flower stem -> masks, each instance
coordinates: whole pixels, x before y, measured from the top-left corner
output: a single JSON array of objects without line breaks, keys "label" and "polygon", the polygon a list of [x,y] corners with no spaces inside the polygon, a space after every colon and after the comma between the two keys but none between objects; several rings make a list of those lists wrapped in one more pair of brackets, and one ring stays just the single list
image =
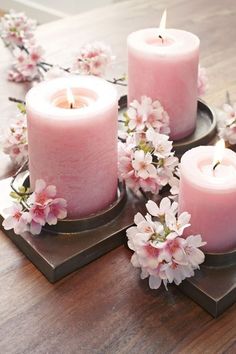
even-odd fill
[{"label": "flower stem", "polygon": [[226,91],[226,103],[230,105],[231,105],[231,101],[229,91]]},{"label": "flower stem", "polygon": [[115,78],[111,79],[113,80],[108,80],[107,78],[107,81],[113,84],[123,86],[125,86],[126,88],[127,84],[127,83],[122,82],[126,79],[122,77],[117,79]]},{"label": "flower stem", "polygon": [[10,185],[12,189],[17,195],[21,197],[28,196],[32,194],[31,192],[27,193],[29,192],[22,193],[17,190],[14,186],[14,183],[17,177],[23,170],[28,164],[28,160],[26,160],[15,173],[12,178],[12,180],[10,184]]},{"label": "flower stem", "polygon": [[148,198],[145,192],[144,192],[142,188],[139,188],[139,190],[142,195],[147,202],[148,200]]},{"label": "flower stem", "polygon": [[[56,65],[46,62],[43,61],[39,63],[41,64],[45,66],[45,65],[51,67],[51,68],[55,66]],[[70,68],[66,68],[59,66],[58,65],[59,69],[60,69],[66,72],[70,73],[71,71],[71,69]]]}]

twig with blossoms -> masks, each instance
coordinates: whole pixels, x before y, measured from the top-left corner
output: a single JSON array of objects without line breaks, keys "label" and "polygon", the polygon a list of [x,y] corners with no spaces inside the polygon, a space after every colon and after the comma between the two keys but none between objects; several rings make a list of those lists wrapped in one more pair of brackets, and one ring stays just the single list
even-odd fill
[{"label": "twig with blossoms", "polygon": [[[2,17],[0,21],[0,31],[1,37],[6,45],[11,51],[15,59],[13,65],[8,74],[8,79],[11,81],[20,82],[47,79],[51,77],[58,77],[68,73],[77,74],[83,74],[99,76],[104,76],[107,67],[112,61],[114,57],[109,46],[101,42],[95,42],[86,44],[82,46],[77,54],[71,67],[66,68],[46,62],[44,58],[44,51],[42,47],[36,44],[34,33],[36,26],[36,21],[27,18],[24,13],[16,13],[12,11],[9,13]],[[118,79],[108,80],[108,81],[117,85],[127,86],[124,82],[124,78],[120,78]]]},{"label": "twig with blossoms", "polygon": [[167,135],[170,131],[168,126],[169,120],[168,113],[164,110],[159,101],[153,101],[149,98],[143,95],[141,102],[135,101],[131,102],[130,106],[121,122],[121,126],[122,130],[119,131],[119,136],[124,140],[118,143],[118,166],[119,178],[125,181],[127,186],[136,193],[140,192],[150,192],[156,194],[173,179],[175,171],[178,165],[178,158],[174,156],[172,149],[172,143]]},{"label": "twig with blossoms", "polygon": [[19,112],[14,121],[10,125],[5,139],[3,143],[3,152],[9,156],[11,160],[15,165],[20,166],[24,164],[28,159],[28,149],[27,130],[26,111],[25,106],[25,102],[21,100],[10,98],[11,101],[18,102],[18,106]]},{"label": "twig with blossoms", "polygon": [[141,279],[149,278],[149,285],[151,289],[158,289],[163,283],[167,290],[168,283],[174,283],[178,286],[184,279],[194,275],[194,270],[199,269],[199,264],[203,263],[205,258],[204,253],[198,248],[206,244],[202,239],[200,235],[191,235],[185,238],[181,237],[184,231],[190,224],[191,214],[184,212],[177,216],[178,204],[175,202],[171,203],[170,198],[163,198],[159,206],[153,201],[149,200],[146,205],[148,212],[145,217],[140,213],[137,213],[134,218],[135,226],[131,227],[127,230],[128,244],[129,248],[134,251],[131,260],[132,265],[141,269]]},{"label": "twig with blossoms", "polygon": [[226,103],[222,107],[222,109],[218,110],[217,115],[217,120],[218,134],[221,139],[223,139],[231,145],[235,145],[236,143],[236,101],[235,103],[231,103],[230,97],[228,91],[226,94]]},{"label": "twig with blossoms", "polygon": [[67,215],[67,203],[65,199],[56,197],[56,187],[52,185],[46,186],[45,181],[41,179],[36,181],[35,185],[35,189],[33,193],[23,186],[20,186],[17,191],[13,186],[14,178],[18,175],[19,171],[14,177],[11,185],[14,191],[10,194],[14,201],[11,207],[7,208],[3,211],[5,217],[2,225],[7,230],[13,229],[16,234],[21,234],[27,231],[31,232],[31,234],[36,235],[40,234],[42,228],[46,223],[50,225],[55,225],[59,220],[64,219]]}]

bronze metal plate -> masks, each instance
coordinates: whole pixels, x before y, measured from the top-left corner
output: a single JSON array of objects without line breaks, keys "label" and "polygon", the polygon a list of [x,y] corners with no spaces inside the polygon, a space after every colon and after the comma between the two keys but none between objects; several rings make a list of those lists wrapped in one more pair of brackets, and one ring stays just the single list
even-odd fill
[{"label": "bronze metal plate", "polygon": [[185,280],[178,286],[182,291],[207,311],[214,317],[216,317],[223,313],[224,311],[236,301],[236,264],[228,267],[209,267],[202,265],[200,270],[197,270],[194,277]]},{"label": "bronze metal plate", "polygon": [[[130,191],[124,194],[124,190],[122,187],[120,195],[112,208],[108,208],[108,218],[112,209],[119,207],[114,217],[101,225],[100,215],[96,221],[92,216],[92,222],[99,222],[100,225],[88,230],[83,230],[83,219],[80,225],[81,220],[71,221],[72,226],[68,225],[61,225],[61,232],[55,229],[53,231],[43,229],[40,235],[34,236],[28,232],[21,235],[16,235],[13,230],[6,231],[2,225],[3,218],[0,214],[0,228],[17,246],[25,255],[45,276],[49,281],[53,283],[86,264],[92,261],[118,246],[124,244],[126,240],[125,234],[125,230],[133,224],[134,215],[139,211],[145,213],[145,203],[144,199],[135,197]],[[8,206],[9,200],[10,184],[11,178],[0,181],[0,198],[1,214],[3,209]],[[79,224],[82,230],[75,232],[75,224]],[[26,177],[22,177],[23,182]],[[70,227],[74,230],[69,231]],[[60,223],[56,226],[60,227]]]},{"label": "bronze metal plate", "polygon": [[[39,236],[32,236],[29,232],[22,235],[16,235],[12,230],[8,231],[4,230],[2,226],[2,217],[0,215],[1,229],[17,246],[45,276],[49,281],[53,283],[118,246],[126,243],[126,239],[125,232],[127,228],[133,225],[133,219],[135,214],[139,211],[145,213],[145,203],[144,199],[135,197],[132,193],[128,191],[126,200],[119,214],[111,221],[94,229],[74,233],[53,233],[47,230],[43,230]],[[236,272],[235,251],[224,254],[217,255],[211,254],[206,255],[206,265],[202,265],[200,270],[196,271],[196,275],[192,278],[186,279],[179,287],[182,291],[215,317],[219,315],[227,308],[235,302],[236,298]],[[5,197],[9,194],[10,188],[10,179],[0,181],[0,206],[4,206]],[[226,263],[227,267],[223,267]]]},{"label": "bronze metal plate", "polygon": [[[198,100],[197,115],[197,122],[195,131],[189,136],[183,139],[173,142],[173,146],[176,154],[179,158],[188,150],[194,147],[201,145],[208,145],[212,141],[216,134],[216,118],[211,108],[202,100]],[[122,115],[127,108],[127,96],[122,96],[119,101],[120,115]]]}]

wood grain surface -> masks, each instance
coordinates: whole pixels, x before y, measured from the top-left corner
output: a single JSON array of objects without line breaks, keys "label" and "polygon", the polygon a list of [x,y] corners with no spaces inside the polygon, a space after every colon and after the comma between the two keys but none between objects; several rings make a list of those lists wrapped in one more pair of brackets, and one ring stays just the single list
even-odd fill
[{"label": "wood grain surface", "polygon": [[[151,292],[146,281],[139,280],[139,271],[134,269],[130,263],[131,252],[124,247],[120,247],[55,284],[50,284],[7,238],[4,234],[0,233],[0,354],[44,353],[61,354],[80,353],[84,354],[111,353],[187,353],[236,353],[236,304],[216,320],[172,285],[167,293],[163,289]],[[185,29],[195,33],[201,38],[201,64],[207,68],[210,81],[210,86],[205,100],[216,108],[224,103],[226,90],[230,92],[232,100],[236,100],[236,5],[235,0],[197,0],[158,0],[131,0],[40,26],[37,31],[37,40],[45,48],[47,60],[63,65],[70,64],[72,56],[83,43],[93,40],[103,40],[111,45],[117,57],[116,61],[108,77],[118,76],[126,72],[126,37],[133,30],[158,25],[164,6],[168,9],[168,26]],[[0,94],[1,112],[0,131],[3,135],[10,120],[15,114],[15,106],[7,100],[8,95],[23,98],[29,86],[6,82],[7,69],[12,59],[7,50],[0,43],[0,73],[1,77]],[[7,159],[1,152],[0,157],[0,179],[9,174],[12,167]]]}]

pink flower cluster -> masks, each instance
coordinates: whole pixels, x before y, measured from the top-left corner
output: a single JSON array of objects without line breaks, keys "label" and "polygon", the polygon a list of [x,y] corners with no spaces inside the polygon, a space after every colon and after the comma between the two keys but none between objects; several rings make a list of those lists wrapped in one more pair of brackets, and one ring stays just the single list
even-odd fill
[{"label": "pink flower cluster", "polygon": [[3,144],[3,150],[5,154],[8,154],[14,164],[19,165],[19,166],[24,164],[23,163],[28,159],[28,153],[27,130],[27,125],[26,118],[25,114],[21,113],[20,113],[16,120],[10,126],[8,134]]},{"label": "pink flower cluster", "polygon": [[17,46],[22,47],[25,45],[25,41],[30,40],[34,37],[34,31],[36,27],[36,21],[27,18],[24,13],[17,13],[13,11],[8,12],[10,13],[4,15],[1,19],[0,28],[1,37],[7,45],[12,47]]},{"label": "pink flower cluster", "polygon": [[218,111],[218,124],[217,122],[218,127],[218,131],[219,137],[223,139],[229,143],[229,144],[234,145],[236,144],[236,102],[232,105],[228,104],[224,104],[221,110]]},{"label": "pink flower cluster", "polygon": [[[38,80],[50,77],[57,77],[64,76],[65,72],[70,73],[89,74],[99,76],[104,75],[106,68],[113,58],[110,47],[101,42],[88,43],[81,48],[75,59],[72,69],[68,68],[66,69],[57,67],[54,71],[54,65],[45,62],[42,57],[44,52],[41,46],[37,45],[35,40],[34,33],[36,26],[36,21],[27,18],[24,13],[16,13],[12,10],[10,13],[3,16],[0,21],[0,35],[4,42],[12,51],[15,60],[12,67],[8,73],[8,80],[18,82]],[[46,73],[50,71],[48,75]]]},{"label": "pink flower cluster", "polygon": [[6,230],[13,229],[16,234],[20,234],[27,231],[31,232],[34,236],[40,234],[42,227],[47,223],[50,225],[55,225],[59,219],[64,219],[67,215],[67,209],[66,211],[67,204],[66,200],[62,198],[56,198],[56,187],[52,185],[46,186],[45,181],[41,180],[36,180],[35,190],[26,201],[14,202],[12,206],[4,210],[4,213],[6,216],[3,222],[3,226]]},{"label": "pink flower cluster", "polygon": [[146,131],[150,128],[152,128],[157,132],[163,134],[170,134],[169,122],[169,118],[168,114],[158,100],[154,101],[149,97],[145,96],[141,96],[141,102],[135,100],[131,102],[127,111],[123,116],[120,126],[119,137],[124,138],[133,133],[142,133]]},{"label": "pink flower cluster", "polygon": [[18,82],[31,81],[35,79],[39,79],[40,75],[39,66],[42,59],[43,50],[41,46],[33,45],[35,44],[30,44],[26,49],[16,48],[12,51],[15,58],[12,68],[8,71],[8,80]]},{"label": "pink flower cluster", "polygon": [[34,34],[36,26],[36,22],[33,20],[27,18],[24,13],[16,13],[12,11],[1,18],[1,37],[8,47],[9,46],[12,50],[13,55],[15,60],[11,68],[8,73],[8,80],[18,82],[30,81],[40,78],[40,71],[39,69],[42,58],[43,51],[42,47],[38,46],[35,41]]},{"label": "pink flower cluster", "polygon": [[110,47],[101,42],[92,42],[94,43],[89,43],[83,46],[80,50],[75,59],[73,67],[73,71],[74,71],[80,74],[89,74],[97,76],[103,76],[109,63],[110,64],[114,57],[113,56]]},{"label": "pink flower cluster", "polygon": [[199,65],[198,72],[198,97],[202,97],[206,92],[208,88],[208,79],[206,71],[207,70]]},{"label": "pink flower cluster", "polygon": [[118,166],[119,178],[125,181],[127,186],[136,193],[138,192],[140,188],[145,192],[149,192],[157,194],[162,187],[168,184],[173,177],[173,175],[178,164],[178,160],[172,151],[172,143],[167,135],[156,133],[151,127],[140,139],[139,135],[128,137],[125,143],[119,142],[118,145]]},{"label": "pink flower cluster", "polygon": [[178,160],[172,151],[172,143],[167,135],[163,133],[169,133],[168,121],[169,122],[168,116],[158,101],[153,102],[150,98],[143,96],[140,103],[137,101],[132,102],[128,110],[124,115],[124,121],[122,121],[123,129],[119,132],[119,136],[126,139],[122,142],[118,143],[118,166],[119,178],[125,181],[127,186],[136,193],[141,189],[146,192],[158,193],[161,188],[169,183],[172,178],[178,164]]},{"label": "pink flower cluster", "polygon": [[189,222],[191,217],[189,213],[185,212],[177,216],[178,205],[175,201],[171,204],[170,198],[163,198],[159,206],[153,201],[149,200],[146,206],[148,212],[145,217],[140,213],[136,214],[134,219],[135,225],[127,230],[128,244],[129,248],[134,251],[131,261],[134,267],[141,268],[141,279],[149,278],[149,285],[151,289],[156,289],[160,287],[162,283],[167,287],[168,283],[174,283],[178,285],[185,279],[194,275],[194,270],[199,269],[199,264],[204,263],[204,253],[198,248],[206,244],[202,239],[200,235],[191,235],[185,238],[181,237],[185,229],[190,225]]}]

